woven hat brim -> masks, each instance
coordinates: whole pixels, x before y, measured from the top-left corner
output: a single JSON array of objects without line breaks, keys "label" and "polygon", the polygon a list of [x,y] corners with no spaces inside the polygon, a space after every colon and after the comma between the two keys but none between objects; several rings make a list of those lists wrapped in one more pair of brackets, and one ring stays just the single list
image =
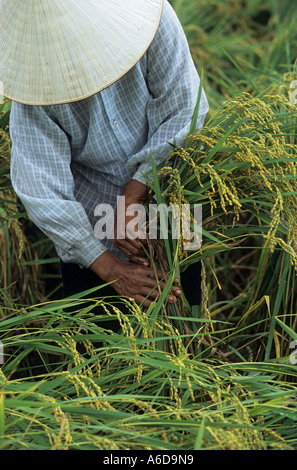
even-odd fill
[{"label": "woven hat brim", "polygon": [[11,100],[30,105],[50,105],[68,103],[81,100],[101,91],[116,81],[131,69],[140,59],[146,51],[154,38],[160,22],[162,11],[162,0],[71,0],[39,0],[38,2],[30,0],[1,0],[0,33],[0,82],[2,82],[3,95]]}]

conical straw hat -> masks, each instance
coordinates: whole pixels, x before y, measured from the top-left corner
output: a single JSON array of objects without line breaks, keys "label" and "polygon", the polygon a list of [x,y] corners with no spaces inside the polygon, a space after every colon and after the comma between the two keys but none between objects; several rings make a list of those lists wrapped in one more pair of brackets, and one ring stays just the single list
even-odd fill
[{"label": "conical straw hat", "polygon": [[48,105],[66,103],[86,98],[102,90],[114,82],[135,65],[148,48],[158,28],[162,11],[162,0],[0,0],[0,81],[3,91],[3,95],[10,99],[21,103],[35,105]]}]

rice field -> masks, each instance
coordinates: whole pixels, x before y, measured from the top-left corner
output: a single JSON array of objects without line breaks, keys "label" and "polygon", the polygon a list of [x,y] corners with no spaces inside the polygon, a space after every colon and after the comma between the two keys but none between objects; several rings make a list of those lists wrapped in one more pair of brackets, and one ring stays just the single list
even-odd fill
[{"label": "rice field", "polygon": [[[0,372],[0,450],[198,451],[203,450],[297,450],[297,404],[296,399],[297,359],[296,304],[297,235],[296,140],[297,109],[295,99],[297,44],[297,21],[292,0],[254,0],[171,0],[183,26],[210,105],[210,111],[202,131],[195,132],[195,114],[190,133],[183,147],[174,147],[166,162],[157,167],[153,164],[154,178],[147,183],[160,204],[202,204],[202,246],[194,252],[186,251],[184,238],[153,241],[147,246],[150,263],[170,274],[166,289],[154,305],[145,309],[124,298],[115,304],[112,299],[92,296],[92,288],[88,293],[89,305],[82,300],[83,294],[63,300],[58,258],[50,241],[32,225],[11,187],[9,175],[10,146],[9,129],[9,101],[0,105],[0,230],[1,252],[0,275],[0,340],[3,344],[5,357]],[[175,304],[167,304],[166,297],[174,278],[195,261],[202,262],[202,304],[191,309],[185,296]],[[121,328],[118,334],[112,333],[104,323],[116,318]],[[69,314],[69,306],[75,307],[75,313]],[[96,314],[99,307],[105,314]]]}]

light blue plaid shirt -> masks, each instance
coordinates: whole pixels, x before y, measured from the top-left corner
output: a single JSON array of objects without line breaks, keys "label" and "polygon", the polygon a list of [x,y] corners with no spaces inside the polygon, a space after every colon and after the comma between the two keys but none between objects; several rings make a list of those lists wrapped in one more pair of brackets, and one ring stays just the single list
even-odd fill
[{"label": "light blue plaid shirt", "polygon": [[[145,55],[127,74],[103,91],[87,99],[69,104],[50,106],[31,106],[12,103],[10,130],[12,142],[11,173],[13,187],[26,208],[29,217],[54,243],[59,257],[65,262],[73,262],[88,268],[92,262],[108,249],[120,259],[125,259],[118,249],[112,245],[111,240],[100,240],[95,237],[94,226],[98,219],[94,215],[94,209],[99,203],[111,204],[115,209],[117,198],[131,179],[145,182],[143,175],[151,169],[151,151],[157,163],[164,161],[171,149],[169,142],[182,143],[187,134],[197,99],[200,80],[192,60],[184,33],[177,17],[169,3],[165,0],[161,22],[154,40]],[[198,116],[197,127],[202,128],[208,109],[207,100],[203,91]]]}]

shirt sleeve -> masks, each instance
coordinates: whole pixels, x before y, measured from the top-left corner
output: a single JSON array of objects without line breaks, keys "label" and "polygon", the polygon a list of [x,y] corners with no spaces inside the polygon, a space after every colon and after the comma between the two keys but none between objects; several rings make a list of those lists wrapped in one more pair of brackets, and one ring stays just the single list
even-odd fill
[{"label": "shirt sleeve", "polygon": [[[194,111],[197,102],[200,80],[191,56],[187,40],[181,25],[174,11],[167,0],[165,0],[161,21],[156,35],[147,53],[147,84],[151,97],[147,106],[147,116],[149,132],[147,143],[143,149],[131,158],[130,163],[139,165],[133,178],[143,183],[147,180],[143,176],[152,170],[151,157],[152,154],[157,165],[165,160],[172,149],[168,142],[174,143],[181,145],[188,134]],[[197,128],[202,128],[204,120],[209,108],[204,89],[202,92],[198,113]]]},{"label": "shirt sleeve", "polygon": [[29,217],[54,243],[58,254],[64,262],[74,262],[79,264],[83,267],[89,267],[92,262],[106,250],[102,242],[95,238],[94,232],[83,206],[74,199],[74,183],[70,165],[71,161],[71,151],[68,138],[64,131],[49,116],[46,111],[46,107],[29,106],[16,103],[12,103],[10,122],[10,131],[12,143],[11,166],[11,180],[15,191],[24,205]]}]

